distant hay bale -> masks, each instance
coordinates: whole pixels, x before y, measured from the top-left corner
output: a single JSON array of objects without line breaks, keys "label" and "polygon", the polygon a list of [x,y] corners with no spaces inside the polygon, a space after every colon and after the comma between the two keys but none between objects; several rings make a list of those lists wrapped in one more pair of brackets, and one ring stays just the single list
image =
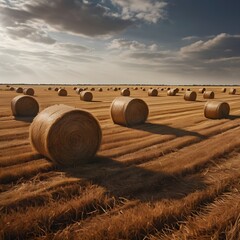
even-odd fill
[{"label": "distant hay bale", "polygon": [[39,110],[39,105],[36,99],[30,96],[24,95],[20,95],[22,96],[17,96],[11,100],[11,106],[12,114],[17,117],[34,117],[38,114]]},{"label": "distant hay bale", "polygon": [[98,150],[100,146],[102,135],[101,128],[97,119],[90,113],[84,110],[75,108],[61,104],[50,106],[39,113],[30,126],[30,139],[32,147],[41,154],[45,156],[55,163],[64,166],[72,166],[77,165],[88,160],[94,156]]},{"label": "distant hay bale", "polygon": [[81,94],[79,93],[85,90],[82,88],[78,88],[75,90],[78,95]]},{"label": "distant hay bale", "polygon": [[221,91],[223,93],[227,92],[226,91],[226,88],[222,88]]},{"label": "distant hay bale", "polygon": [[138,90],[138,87],[134,87],[133,90]]},{"label": "distant hay bale", "polygon": [[6,85],[7,88],[11,87],[9,86],[11,85]]},{"label": "distant hay bale", "polygon": [[176,92],[175,88],[168,90],[167,93],[168,96],[176,96]]},{"label": "distant hay bale", "polygon": [[204,99],[214,99],[215,95],[213,91],[204,91],[203,96]]},{"label": "distant hay bale", "polygon": [[66,90],[63,88],[62,88],[58,90],[58,96],[67,96],[67,90]]},{"label": "distant hay bale", "polygon": [[154,88],[153,89],[149,89],[148,92],[148,96],[158,96],[158,90]]},{"label": "distant hay bale", "polygon": [[15,88],[14,87],[10,87],[9,90],[11,91],[15,91]]},{"label": "distant hay bale", "polygon": [[48,90],[52,90],[52,88],[50,87],[48,87]]},{"label": "distant hay bale", "polygon": [[233,95],[236,94],[236,89],[235,88],[231,88],[229,91],[229,94]]},{"label": "distant hay bale", "polygon": [[184,91],[184,88],[180,89],[183,91]]},{"label": "distant hay bale", "polygon": [[23,88],[22,87],[18,87],[17,89],[16,87],[16,93],[23,93]]},{"label": "distant hay bale", "polygon": [[73,90],[76,90],[77,88],[78,87],[73,87]]},{"label": "distant hay bale", "polygon": [[118,90],[121,90],[121,87],[119,87]]},{"label": "distant hay bale", "polygon": [[194,91],[186,91],[184,95],[184,100],[189,101],[195,101],[197,97],[197,93]]},{"label": "distant hay bale", "polygon": [[80,99],[83,101],[92,101],[93,97],[93,94],[89,91],[81,91],[80,94]]},{"label": "distant hay bale", "polygon": [[179,92],[179,88],[174,88],[175,92],[178,93]]},{"label": "distant hay bale", "polygon": [[91,88],[90,91],[95,91],[95,88]]},{"label": "distant hay bale", "polygon": [[167,90],[168,91],[172,88],[168,87]]},{"label": "distant hay bale", "polygon": [[188,87],[187,91],[191,91],[190,87],[189,89]]},{"label": "distant hay bale", "polygon": [[126,126],[132,126],[143,123],[147,120],[149,112],[148,105],[141,99],[134,98],[128,97],[118,97],[113,100],[113,101],[110,108],[111,116],[112,119],[115,124],[118,124]]},{"label": "distant hay bale", "polygon": [[226,102],[213,101],[209,101],[205,104],[204,111],[204,115],[206,118],[215,119],[227,118],[229,116],[230,108],[229,104]]},{"label": "distant hay bale", "polygon": [[24,95],[28,95],[33,96],[35,92],[33,88],[25,88],[23,91]]},{"label": "distant hay bale", "polygon": [[126,88],[125,88],[121,90],[121,95],[124,96],[130,96],[130,90]]},{"label": "distant hay bale", "polygon": [[98,91],[101,92],[104,90],[102,88],[98,88]]},{"label": "distant hay bale", "polygon": [[161,88],[161,91],[164,91],[164,88]]},{"label": "distant hay bale", "polygon": [[142,91],[146,91],[146,89],[144,88],[142,88]]},{"label": "distant hay bale", "polygon": [[107,92],[108,91],[111,89],[107,88]]},{"label": "distant hay bale", "polygon": [[206,88],[200,88],[199,91],[199,93],[204,93],[206,90]]},{"label": "distant hay bale", "polygon": [[56,87],[54,90],[54,91],[58,91],[60,89]]},{"label": "distant hay bale", "polygon": [[118,91],[118,89],[119,88],[115,87],[114,86],[113,91]]}]

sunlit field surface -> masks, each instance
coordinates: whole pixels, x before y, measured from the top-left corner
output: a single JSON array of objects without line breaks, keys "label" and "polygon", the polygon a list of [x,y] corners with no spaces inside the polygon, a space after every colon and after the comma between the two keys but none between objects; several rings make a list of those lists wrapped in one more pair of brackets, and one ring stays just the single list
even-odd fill
[{"label": "sunlit field surface", "polygon": [[67,86],[68,96],[60,98],[54,90],[49,91],[47,86],[32,86],[35,90],[35,97],[40,106],[40,111],[49,106],[56,104],[63,104],[88,110],[99,120],[103,135],[102,144],[96,156],[87,163],[71,168],[65,168],[54,165],[43,156],[32,150],[29,139],[29,127],[31,123],[24,119],[15,119],[12,115],[10,105],[12,98],[19,95],[2,84],[0,94],[0,239],[92,239],[96,240],[103,239],[170,239],[240,239],[240,94],[240,88],[237,88],[237,95],[228,95],[228,87],[226,93],[221,93],[221,87],[206,86],[207,90],[215,91],[215,100],[225,101],[229,103],[231,110],[229,119],[213,120],[204,117],[203,110],[206,101],[198,91],[199,87],[188,87],[198,92],[197,101],[193,102],[184,101],[183,97],[186,87],[181,87],[177,96],[167,96],[166,90],[160,86],[158,97],[150,97],[138,87],[136,91],[130,86],[131,96],[143,99],[148,105],[150,111],[147,123],[129,128],[113,124],[110,115],[110,105],[114,98],[120,95],[120,91],[107,90],[110,86],[103,86],[103,92],[93,91],[93,102],[82,102],[71,86]]}]

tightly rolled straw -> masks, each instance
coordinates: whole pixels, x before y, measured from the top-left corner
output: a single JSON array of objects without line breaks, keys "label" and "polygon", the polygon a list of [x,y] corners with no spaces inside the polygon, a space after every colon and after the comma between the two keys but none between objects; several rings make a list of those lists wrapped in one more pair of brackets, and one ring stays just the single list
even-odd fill
[{"label": "tightly rolled straw", "polygon": [[30,127],[30,137],[31,143],[34,149],[54,162],[54,163],[65,166],[70,166],[77,165],[92,158],[98,150],[101,142],[102,134],[100,124],[93,115],[87,111],[60,104],[61,105],[54,105],[45,109],[35,118]]},{"label": "tightly rolled straw", "polygon": [[39,110],[39,105],[35,98],[31,97],[32,96],[20,95],[22,96],[17,96],[14,98],[13,98],[11,102],[11,106],[12,114],[17,117],[34,117],[38,114]]},{"label": "tightly rolled straw", "polygon": [[205,91],[203,94],[203,98],[206,99],[214,99],[215,95],[213,91]]},{"label": "tightly rolled straw", "polygon": [[119,88],[115,87],[114,86],[113,91],[118,91],[118,89]]},{"label": "tightly rolled straw", "polygon": [[10,87],[9,90],[11,91],[15,91],[15,88],[14,87]]},{"label": "tightly rolled straw", "polygon": [[229,91],[229,94],[233,95],[236,94],[236,89],[235,88],[231,88]]},{"label": "tightly rolled straw", "polygon": [[179,92],[179,88],[174,88],[176,93],[178,93]]},{"label": "tightly rolled straw", "polygon": [[209,101],[205,104],[204,111],[204,115],[206,118],[215,119],[227,118],[229,116],[230,108],[229,104],[226,102],[213,101]]},{"label": "tightly rolled straw", "polygon": [[58,96],[67,96],[67,90],[66,90],[62,88],[58,90]]},{"label": "tightly rolled straw", "polygon": [[149,89],[148,92],[148,96],[158,96],[158,90],[154,88],[153,89]]},{"label": "tightly rolled straw", "polygon": [[126,126],[133,126],[139,124],[144,123],[147,119],[149,112],[148,106],[143,100],[135,98],[127,97],[118,97],[113,100],[113,101],[110,108],[111,116],[112,119],[114,123]]},{"label": "tightly rolled straw", "polygon": [[35,92],[33,88],[25,88],[23,91],[24,95],[28,95],[33,96]]},{"label": "tightly rolled straw", "polygon": [[56,87],[54,90],[57,91],[60,89]]},{"label": "tightly rolled straw", "polygon": [[80,99],[84,101],[92,101],[93,97],[93,94],[89,91],[81,91],[80,94]]},{"label": "tightly rolled straw", "polygon": [[223,93],[227,92],[226,91],[226,88],[222,88],[221,91]]},{"label": "tightly rolled straw", "polygon": [[101,92],[104,90],[102,88],[98,88],[98,91]]},{"label": "tightly rolled straw", "polygon": [[78,88],[75,90],[78,95],[81,94],[79,93],[85,90],[82,88]]},{"label": "tightly rolled straw", "polygon": [[170,96],[175,96],[176,94],[176,90],[175,89],[171,89],[167,91],[167,95]]},{"label": "tightly rolled straw", "polygon": [[121,90],[121,95],[124,96],[130,96],[130,90],[127,88],[125,88]]},{"label": "tightly rolled straw", "polygon": [[95,88],[91,88],[90,91],[95,91]]},{"label": "tightly rolled straw", "polygon": [[206,88],[200,88],[199,91],[199,93],[204,93],[206,90]]},{"label": "tightly rolled straw", "polygon": [[23,93],[23,88],[22,87],[18,87],[17,89],[16,87],[16,93]]},{"label": "tightly rolled straw", "polygon": [[184,100],[189,101],[195,101],[197,97],[197,93],[194,91],[186,91],[184,95]]},{"label": "tightly rolled straw", "polygon": [[138,90],[138,87],[133,87],[133,90]]}]

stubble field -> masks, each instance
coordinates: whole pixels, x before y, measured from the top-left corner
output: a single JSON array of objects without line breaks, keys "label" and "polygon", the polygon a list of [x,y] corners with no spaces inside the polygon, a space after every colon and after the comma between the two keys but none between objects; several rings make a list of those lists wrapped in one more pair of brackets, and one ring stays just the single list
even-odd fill
[{"label": "stubble field", "polygon": [[48,86],[34,86],[36,98],[42,110],[49,106],[60,103],[87,110],[99,120],[103,135],[102,143],[97,155],[87,163],[73,168],[65,168],[54,165],[43,156],[32,150],[29,139],[29,127],[31,123],[25,119],[14,119],[11,112],[10,103],[13,97],[20,95],[15,92],[7,91],[5,86],[0,86],[0,239],[79,239],[83,240],[118,239],[217,239],[240,240],[240,103],[240,88],[234,96],[221,92],[221,87],[206,86],[206,89],[215,91],[215,99],[227,101],[231,109],[229,119],[213,120],[204,117],[203,110],[206,101],[198,91],[199,87],[189,87],[198,93],[197,102],[188,102],[183,99],[184,92],[181,88],[177,96],[167,96],[166,91],[159,91],[159,97],[149,97],[140,89],[131,91],[131,96],[143,99],[148,105],[150,113],[146,123],[132,128],[125,127],[113,124],[110,115],[110,105],[114,98],[120,95],[120,91],[107,91],[107,87],[103,85],[103,92],[93,91],[93,102],[82,102],[71,86],[67,86],[68,96],[60,98],[54,90],[48,91]]}]

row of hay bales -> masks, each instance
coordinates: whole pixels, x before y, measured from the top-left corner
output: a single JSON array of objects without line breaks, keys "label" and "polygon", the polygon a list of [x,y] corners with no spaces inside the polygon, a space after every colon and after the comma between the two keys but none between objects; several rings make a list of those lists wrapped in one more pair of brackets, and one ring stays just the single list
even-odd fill
[{"label": "row of hay bales", "polygon": [[36,93],[35,92],[33,88],[29,88],[15,87],[9,87],[10,92],[11,91],[15,91],[17,93],[23,93],[24,95],[28,95],[32,96]]},{"label": "row of hay bales", "polygon": [[[11,105],[12,111],[14,116],[18,116],[21,113],[35,117],[30,127],[30,141],[33,148],[56,164],[67,166],[78,165],[81,163],[86,161],[94,156],[98,150],[101,144],[102,132],[100,124],[96,118],[89,112],[85,110],[72,107],[63,104],[50,106],[39,113],[39,105],[35,98],[28,96],[17,96],[12,100]],[[113,123],[125,126],[132,126],[143,123],[147,120],[149,113],[148,105],[141,99],[128,97],[117,97],[112,102],[110,109],[110,113]],[[229,105],[225,102],[210,101],[205,104],[204,109],[204,115],[208,118],[222,118],[228,116],[230,109]]]}]

